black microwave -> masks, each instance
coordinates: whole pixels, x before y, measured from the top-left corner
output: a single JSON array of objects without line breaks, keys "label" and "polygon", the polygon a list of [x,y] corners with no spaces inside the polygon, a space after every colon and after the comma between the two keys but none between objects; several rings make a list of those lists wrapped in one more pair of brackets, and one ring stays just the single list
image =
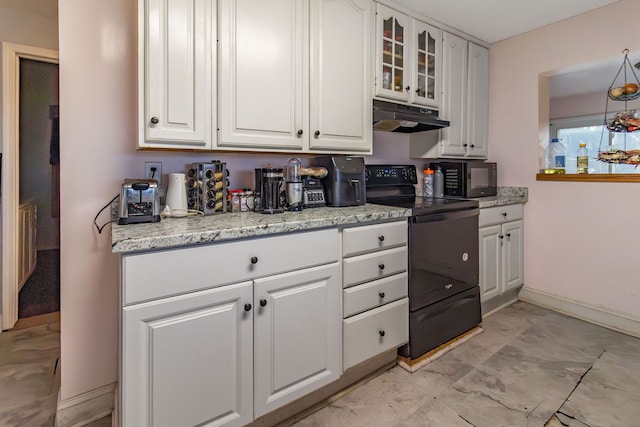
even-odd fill
[{"label": "black microwave", "polygon": [[497,193],[497,164],[494,162],[487,162],[480,160],[441,161],[428,164],[434,170],[439,166],[444,176],[444,196],[455,197],[470,198],[490,196],[495,196]]}]

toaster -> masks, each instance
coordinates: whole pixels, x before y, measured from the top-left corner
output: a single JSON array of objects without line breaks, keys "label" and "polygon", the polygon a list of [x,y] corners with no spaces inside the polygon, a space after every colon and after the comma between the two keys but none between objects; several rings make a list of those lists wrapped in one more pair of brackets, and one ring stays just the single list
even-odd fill
[{"label": "toaster", "polygon": [[160,210],[158,182],[153,179],[125,179],[122,184],[121,188],[119,208],[120,213],[118,224],[122,225],[139,223],[156,222],[160,222]]}]

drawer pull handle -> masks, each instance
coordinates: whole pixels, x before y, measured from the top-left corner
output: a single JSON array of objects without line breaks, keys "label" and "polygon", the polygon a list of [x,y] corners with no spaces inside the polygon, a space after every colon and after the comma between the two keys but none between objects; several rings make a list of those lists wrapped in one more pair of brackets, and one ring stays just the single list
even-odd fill
[{"label": "drawer pull handle", "polygon": [[385,293],[384,292],[380,292],[379,295],[379,296],[382,300],[385,296]]},{"label": "drawer pull handle", "polygon": [[385,238],[384,235],[380,235],[378,238],[379,241],[382,242],[386,239]]},{"label": "drawer pull handle", "polygon": [[244,310],[248,312],[249,311],[252,309],[252,305],[248,303],[244,305]]},{"label": "drawer pull handle", "polygon": [[259,301],[261,307],[265,307],[267,304],[267,300],[265,299],[261,299],[260,302]]},{"label": "drawer pull handle", "polygon": [[385,268],[385,265],[381,263],[381,264],[378,265],[379,269],[382,270]]},{"label": "drawer pull handle", "polygon": [[446,286],[445,284],[445,289],[449,290],[453,288],[453,284],[447,284]]},{"label": "drawer pull handle", "polygon": [[251,264],[257,264],[258,260],[258,258],[254,256],[250,259]]},{"label": "drawer pull handle", "polygon": [[383,337],[385,336],[385,332],[384,330],[380,330],[379,333],[380,336]]}]

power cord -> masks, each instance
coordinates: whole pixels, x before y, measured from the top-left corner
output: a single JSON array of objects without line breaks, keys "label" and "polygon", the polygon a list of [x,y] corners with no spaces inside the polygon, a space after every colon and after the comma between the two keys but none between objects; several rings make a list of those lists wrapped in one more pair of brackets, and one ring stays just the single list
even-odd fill
[{"label": "power cord", "polygon": [[96,215],[93,222],[99,234],[101,234],[103,229],[109,224],[118,221],[116,220],[112,220],[105,223],[101,226],[98,226],[97,221],[98,216],[108,207],[118,198],[119,198],[119,194],[117,194],[113,199],[102,208]]}]

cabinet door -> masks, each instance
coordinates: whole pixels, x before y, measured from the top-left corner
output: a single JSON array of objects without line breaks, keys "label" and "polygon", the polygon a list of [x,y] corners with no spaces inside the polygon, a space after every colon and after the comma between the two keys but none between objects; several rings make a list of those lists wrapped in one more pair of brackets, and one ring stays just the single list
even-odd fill
[{"label": "cabinet door", "polygon": [[479,229],[479,283],[481,295],[481,299],[484,300],[497,296],[502,292],[501,288],[502,270],[502,249],[501,228],[500,224],[495,226],[485,227]]},{"label": "cabinet door", "polygon": [[141,53],[139,57],[139,125],[140,133],[138,146],[142,148],[155,147],[171,148],[212,149],[212,129],[216,128],[214,108],[216,69],[211,62],[216,58],[215,27],[215,5],[209,0],[139,0],[139,49]]},{"label": "cabinet door", "polygon": [[503,276],[504,290],[508,290],[523,284],[524,283],[523,260],[523,254],[524,248],[523,244],[524,230],[523,221],[520,220],[502,224],[504,240],[503,254],[504,254]]},{"label": "cabinet door", "polygon": [[443,37],[443,50],[442,54],[443,62],[443,92],[440,115],[444,119],[450,121],[450,126],[441,130],[441,155],[448,156],[464,156],[466,152],[465,144],[467,119],[466,114],[467,72],[468,48],[468,42],[460,37],[444,32]]},{"label": "cabinet door", "polygon": [[253,1],[221,0],[219,4],[220,10],[220,56],[221,60],[219,93],[220,117],[220,133],[217,146],[244,149],[277,148],[299,150],[308,145],[308,107],[304,104],[308,97],[308,2],[296,0]]},{"label": "cabinet door", "polygon": [[339,269],[337,263],[255,280],[254,344],[255,348],[254,408],[256,418],[337,379],[340,373],[341,341],[341,319]]},{"label": "cabinet door", "polygon": [[123,309],[123,328],[121,380],[123,427],[209,425],[242,426],[252,421],[252,378],[253,374],[252,331],[252,314],[254,310],[245,304],[252,304],[252,281],[131,306]]},{"label": "cabinet door", "polygon": [[473,43],[469,43],[468,76],[467,107],[467,130],[466,134],[467,154],[470,157],[487,157],[489,110],[489,50]]},{"label": "cabinet door", "polygon": [[409,92],[406,88],[409,84],[409,78],[410,68],[408,63],[411,57],[409,44],[411,40],[409,33],[410,17],[376,2],[376,56],[375,60],[376,66],[376,85],[375,95],[380,97],[393,99],[407,102],[409,98]]},{"label": "cabinet door", "polygon": [[410,95],[409,101],[414,104],[429,106],[434,107],[439,107],[441,92],[440,84],[441,80],[440,75],[440,67],[442,44],[442,32],[438,29],[418,20],[413,19],[411,32],[412,36],[412,73]]},{"label": "cabinet door", "polygon": [[311,2],[310,25],[311,66],[310,75],[310,149],[370,153],[372,149],[371,65],[370,51],[372,20],[372,2],[368,0],[319,0]]}]

